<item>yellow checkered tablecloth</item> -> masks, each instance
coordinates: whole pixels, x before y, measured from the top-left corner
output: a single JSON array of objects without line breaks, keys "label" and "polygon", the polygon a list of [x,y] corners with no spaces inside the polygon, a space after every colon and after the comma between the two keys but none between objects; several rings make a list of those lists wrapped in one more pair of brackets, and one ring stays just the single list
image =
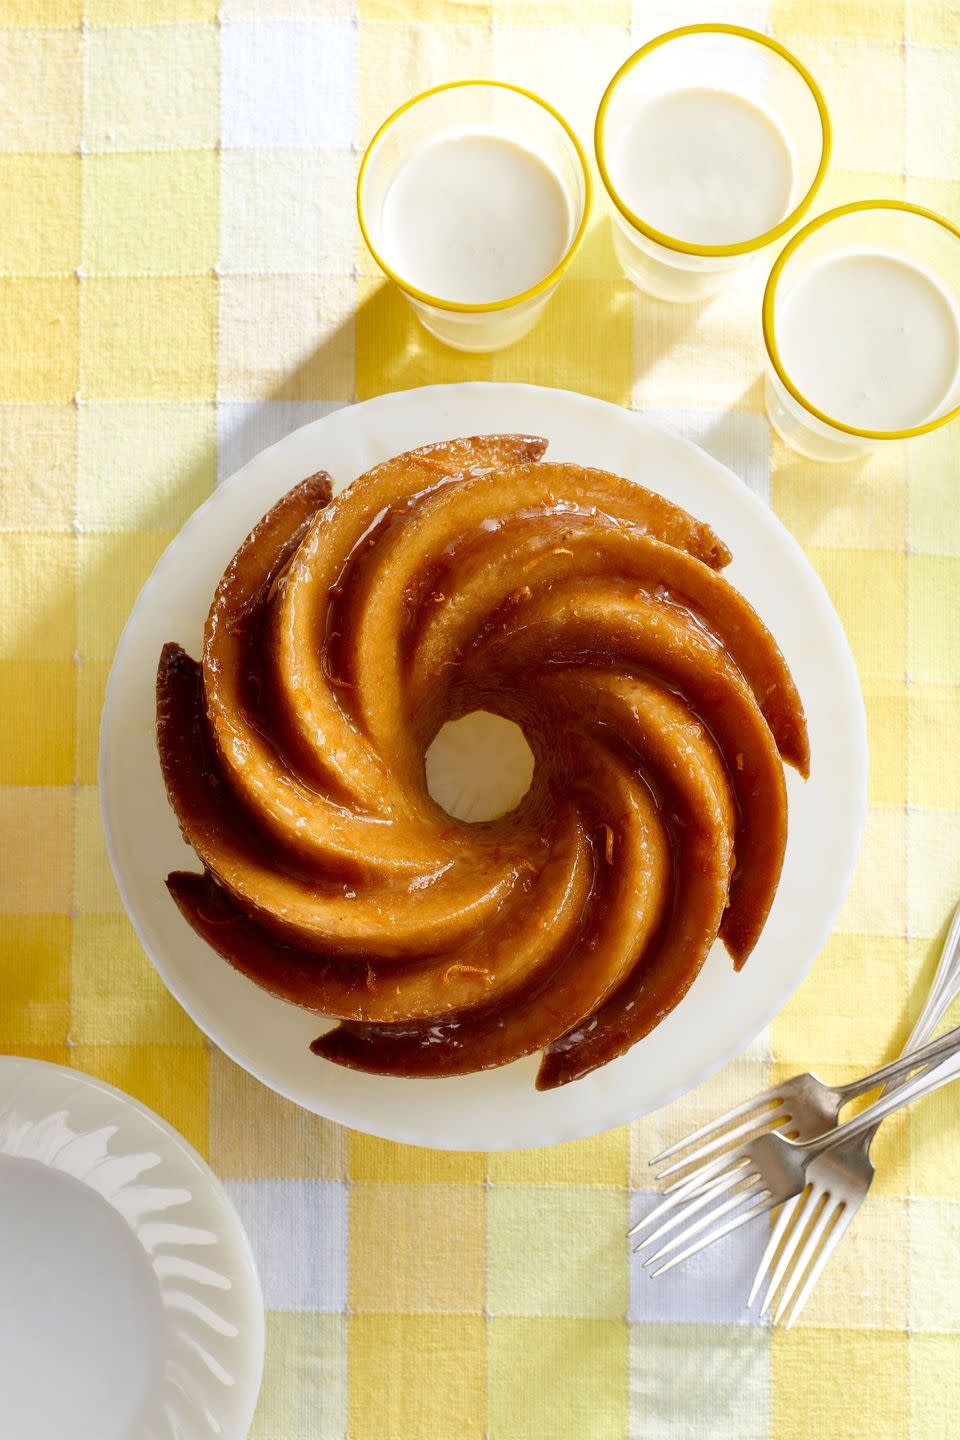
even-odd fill
[{"label": "yellow checkered tablecloth", "polygon": [[[749,1230],[653,1286],[627,1262],[627,1216],[645,1203],[645,1160],[663,1141],[781,1075],[811,1066],[829,1080],[893,1054],[928,983],[948,909],[960,890],[960,426],[856,465],[816,468],[772,442],[762,411],[757,274],[694,309],[645,301],[617,273],[602,193],[583,252],[532,337],[495,357],[462,357],[429,342],[358,242],[352,196],[359,149],[395,103],[434,82],[478,73],[518,81],[553,99],[587,140],[606,79],[641,40],[688,19],[719,18],[771,29],[809,64],[825,90],[835,121],[835,161],[817,208],[864,195],[905,196],[960,217],[960,11],[957,0],[691,0],[163,0],[0,0],[0,1048],[78,1066],[130,1090],[178,1126],[222,1175],[254,1239],[268,1307],[268,1359],[255,1440],[712,1440],[945,1440],[960,1433],[960,1144],[956,1091],[944,1091],[881,1132],[876,1189],[793,1333],[774,1332],[742,1307],[762,1236]],[[459,1155],[410,1150],[344,1131],[276,1099],[209,1045],[163,989],[126,923],[103,851],[96,795],[97,722],[107,670],[126,612],[160,551],[216,481],[287,430],[349,401],[397,388],[467,377],[569,386],[647,412],[698,440],[765,496],[804,546],[834,597],[856,655],[868,707],[872,761],[869,811],[859,868],[835,932],[799,993],[747,1054],[669,1111],[586,1142],[536,1153]]]}]

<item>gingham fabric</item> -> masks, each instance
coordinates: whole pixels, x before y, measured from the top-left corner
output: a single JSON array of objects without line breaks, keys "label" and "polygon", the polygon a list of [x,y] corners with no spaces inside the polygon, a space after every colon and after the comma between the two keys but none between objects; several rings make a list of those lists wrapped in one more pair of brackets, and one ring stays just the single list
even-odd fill
[{"label": "gingham fabric", "polygon": [[[562,109],[589,145],[595,108],[609,75],[644,38],[689,19],[724,18],[771,30],[807,62],[825,89],[835,124],[834,163],[817,209],[858,195],[904,196],[960,216],[960,11],[957,0],[703,0],[493,0],[209,0],[0,0],[0,912],[0,1048],[78,1066],[131,1091],[181,1129],[222,1176],[254,1241],[268,1309],[266,1370],[255,1440],[946,1440],[960,1433],[960,1129],[956,1091],[946,1090],[882,1130],[875,1189],[793,1333],[774,1332],[742,1304],[764,1239],[761,1224],[654,1284],[629,1261],[624,1229],[651,1202],[644,1161],[663,1143],[779,1076],[809,1067],[838,1080],[896,1053],[928,983],[949,908],[960,892],[960,425],[861,463],[818,468],[772,442],[761,404],[760,271],[690,309],[645,300],[617,272],[602,192],[583,251],[530,339],[494,357],[465,358],[429,341],[359,243],[352,197],[359,152],[388,110],[417,90],[449,78],[492,74],[536,89]],[[643,411],[699,441],[770,501],[827,582],[856,655],[870,719],[870,802],[860,862],[835,932],[796,996],[748,1054],[668,1111],[579,1145],[491,1157],[415,1151],[347,1132],[278,1100],[211,1047],[163,989],[126,922],[104,855],[96,795],[97,724],[106,674],[123,620],[159,552],[209,489],[267,443],[332,408],[391,389],[471,377],[564,385]]]}]

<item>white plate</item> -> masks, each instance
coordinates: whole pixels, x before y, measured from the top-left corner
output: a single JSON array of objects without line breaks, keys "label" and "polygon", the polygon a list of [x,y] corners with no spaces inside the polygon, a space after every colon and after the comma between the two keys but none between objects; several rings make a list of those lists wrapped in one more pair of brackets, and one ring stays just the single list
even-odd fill
[{"label": "white plate", "polygon": [[[124,902],[145,948],[168,986],[199,1025],[236,1061],[280,1093],[339,1122],[388,1138],[452,1149],[499,1149],[544,1144],[595,1133],[660,1106],[702,1080],[746,1045],[773,1017],[805,974],[827,936],[844,896],[858,847],[865,807],[867,758],[864,713],[855,667],[837,616],[801,549],[769,510],[729,470],[690,444],[613,405],[569,392],[520,385],[460,384],[399,392],[343,409],[298,430],[248,462],[193,515],[159,561],[129,617],[111,672],[101,730],[101,800],[109,853]],[[400,1080],[356,1073],[312,1057],[307,1046],[322,1027],[313,1017],[261,991],[212,952],[190,929],[163,887],[167,872],[197,864],[185,848],[164,792],[154,739],[154,685],[160,646],[174,639],[198,656],[204,618],[218,578],[235,548],[264,511],[290,486],[322,467],[342,486],[375,463],[418,444],[490,431],[523,431],[549,437],[549,458],[606,467],[653,487],[713,525],[735,554],[727,573],[765,619],[786,655],[808,712],[813,772],[807,785],[789,771],[790,833],[781,885],[760,943],[739,977],[718,945],[680,1007],[627,1055],[574,1084],[544,1094],[534,1091],[535,1058],[481,1074],[440,1080]]]},{"label": "white plate", "polygon": [[206,1164],[167,1123],[122,1092],[79,1072],[34,1060],[0,1056],[0,1432],[14,1440],[213,1440],[241,1440],[248,1434],[261,1382],[264,1342],[262,1295],[250,1247],[232,1204]]}]

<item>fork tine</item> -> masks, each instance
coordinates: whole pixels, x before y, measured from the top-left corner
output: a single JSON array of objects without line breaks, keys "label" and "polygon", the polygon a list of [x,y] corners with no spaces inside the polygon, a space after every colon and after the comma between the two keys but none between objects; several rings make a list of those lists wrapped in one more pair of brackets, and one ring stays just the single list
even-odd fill
[{"label": "fork tine", "polygon": [[680,1208],[672,1207],[672,1213],[668,1213],[666,1219],[654,1230],[645,1236],[634,1248],[636,1253],[650,1245],[663,1234],[672,1229],[700,1211],[738,1183],[744,1176],[738,1172],[743,1172],[748,1161],[744,1160],[734,1171],[726,1172],[711,1184],[699,1191]]},{"label": "fork tine", "polygon": [[699,1192],[732,1168],[731,1162],[736,1156],[724,1157],[700,1168],[693,1175],[667,1188],[663,1198],[655,1209],[642,1218],[628,1231],[628,1235],[633,1235],[643,1229],[689,1197]]},{"label": "fork tine", "polygon": [[666,1148],[650,1159],[649,1165],[654,1168],[678,1152],[718,1131],[753,1110],[782,1103],[779,1094],[780,1087],[772,1087],[767,1091],[752,1097],[738,1106],[734,1107],[721,1116],[697,1129]]},{"label": "fork tine", "polygon": [[818,1200],[822,1198],[824,1203],[813,1216],[802,1244],[798,1249],[794,1262],[786,1278],[773,1318],[774,1325],[784,1316],[796,1291],[806,1272],[811,1260],[817,1252],[829,1222],[836,1216],[838,1209],[837,1202],[832,1203],[829,1191],[821,1191]]},{"label": "fork tine", "polygon": [[663,1274],[701,1250],[753,1219],[765,1213],[776,1204],[776,1197],[766,1190],[762,1190],[755,1205],[744,1211],[739,1212],[716,1229],[702,1236],[691,1245],[651,1273],[652,1278]]},{"label": "fork tine", "polygon": [[756,1138],[756,1135],[777,1128],[791,1119],[791,1115],[781,1105],[765,1114],[753,1117],[702,1145],[685,1157],[676,1161],[659,1172],[657,1179],[659,1183],[678,1171],[682,1170],[719,1152],[734,1149],[747,1142],[745,1137]]},{"label": "fork tine", "polygon": [[665,1187],[662,1193],[676,1202],[697,1191],[722,1173],[743,1155],[743,1147],[730,1152],[726,1152],[712,1160],[706,1160],[687,1175],[681,1176]]},{"label": "fork tine", "polygon": [[791,1216],[794,1212],[801,1196],[794,1196],[783,1205],[772,1229],[765,1249],[758,1266],[747,1301],[748,1308],[753,1305],[761,1286],[788,1227]]},{"label": "fork tine", "polygon": [[837,1208],[837,1202],[831,1203],[831,1197],[828,1191],[821,1191],[817,1197],[817,1204],[823,1199],[819,1210],[812,1211],[806,1234],[797,1249],[793,1265],[785,1274],[784,1287],[779,1299],[773,1318],[775,1325],[785,1313],[805,1273],[810,1261],[818,1249],[828,1223]]},{"label": "fork tine", "polygon": [[[761,1318],[766,1314],[781,1283],[799,1250],[818,1199],[812,1186],[808,1186],[784,1208],[784,1213],[779,1217],[774,1233],[780,1232],[783,1242],[768,1282],[759,1313]],[[760,1269],[755,1286],[759,1285]]]},{"label": "fork tine", "polygon": [[[696,1219],[668,1240],[655,1252],[643,1261],[644,1268],[654,1264],[679,1246],[683,1245],[691,1236],[698,1234],[726,1214],[728,1214],[757,1193],[762,1183],[762,1177],[758,1171],[747,1177],[743,1189],[737,1189],[729,1198]],[[720,1191],[717,1195],[709,1198],[719,1198]]]},{"label": "fork tine", "polygon": [[[839,1213],[835,1212],[836,1218],[819,1251],[807,1271],[788,1317],[785,1322],[785,1329],[791,1328],[802,1310],[827,1261],[856,1213],[857,1205],[850,1206],[842,1201],[838,1207]],[[777,1319],[785,1310],[785,1304],[778,1311]]]}]

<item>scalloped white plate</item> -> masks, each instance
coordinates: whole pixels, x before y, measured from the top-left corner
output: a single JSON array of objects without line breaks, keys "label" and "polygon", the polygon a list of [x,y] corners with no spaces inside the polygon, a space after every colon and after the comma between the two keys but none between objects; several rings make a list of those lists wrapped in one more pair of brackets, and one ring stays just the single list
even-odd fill
[{"label": "scalloped white plate", "polygon": [[0,1056],[0,1433],[19,1440],[242,1440],[248,1433],[260,1387],[264,1346],[263,1302],[252,1252],[236,1212],[208,1166],[166,1122],[122,1092],[83,1073],[36,1060]]},{"label": "scalloped white plate", "polygon": [[[398,392],[340,410],[293,433],[246,464],[193,515],[159,561],[128,620],[111,672],[101,729],[100,797],[109,852],[122,897],[143,944],[168,986],[197,1023],[235,1060],[278,1092],[337,1121],[387,1138],[451,1149],[500,1149],[546,1144],[594,1133],[656,1108],[697,1084],[743,1048],[771,1020],[803,977],[827,937],[842,902],[857,852],[865,808],[867,760],[864,712],[856,671],[839,620],[818,578],[789,532],[734,474],[696,447],[615,406],[570,392],[521,385],[459,384]],[[218,957],[192,932],[163,887],[168,871],[198,864],[183,843],[165,795],[153,736],[156,662],[163,642],[176,639],[197,656],[204,619],[218,578],[235,548],[263,512],[290,486],[322,467],[342,486],[375,463],[417,445],[454,436],[496,431],[527,431],[549,438],[549,457],[611,469],[658,490],[713,525],[735,554],[727,574],[768,623],[791,666],[807,710],[812,749],[812,777],[806,785],[789,771],[790,833],[780,889],[759,944],[740,976],[718,945],[680,1007],[629,1054],[576,1083],[542,1095],[533,1089],[536,1058],[478,1075],[419,1082],[363,1075],[314,1058],[307,1046],[323,1026],[314,1017],[265,994]]]}]

